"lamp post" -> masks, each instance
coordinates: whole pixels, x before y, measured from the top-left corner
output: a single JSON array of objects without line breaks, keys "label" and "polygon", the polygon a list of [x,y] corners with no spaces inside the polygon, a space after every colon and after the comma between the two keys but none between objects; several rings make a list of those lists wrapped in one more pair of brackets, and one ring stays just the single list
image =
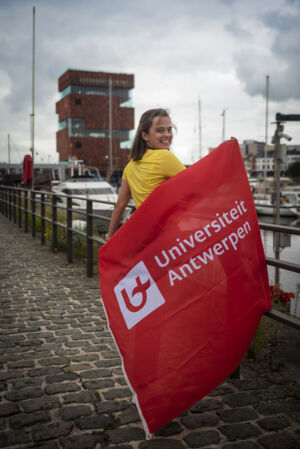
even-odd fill
[{"label": "lamp post", "polygon": [[35,154],[34,143],[34,113],[35,91],[35,7],[33,7],[33,37],[32,58],[32,114],[30,115],[31,121],[31,139],[32,161],[32,191],[34,188],[34,159]]},{"label": "lamp post", "polygon": [[112,80],[113,79],[109,78],[109,166],[110,176],[112,175],[113,169],[113,162],[112,157],[113,159],[112,152]]},{"label": "lamp post", "polygon": [[[284,129],[282,122],[291,121],[300,121],[300,114],[294,114],[284,115],[280,113],[276,113],[276,129],[273,137],[272,142],[275,146],[275,168],[274,173],[275,181],[274,183],[276,191],[276,202],[274,205],[276,208],[276,215],[274,212],[275,223],[280,225],[280,166],[281,162],[280,147],[280,139],[283,138],[289,140],[293,139],[286,134],[283,133]],[[280,255],[280,234],[275,232],[274,237],[274,249],[275,259],[279,259]],[[275,266],[275,284],[279,286],[279,268]]]},{"label": "lamp post", "polygon": [[223,116],[222,127],[222,142],[226,141],[225,140],[225,122],[226,110],[229,108],[224,108],[221,114],[222,118]]}]

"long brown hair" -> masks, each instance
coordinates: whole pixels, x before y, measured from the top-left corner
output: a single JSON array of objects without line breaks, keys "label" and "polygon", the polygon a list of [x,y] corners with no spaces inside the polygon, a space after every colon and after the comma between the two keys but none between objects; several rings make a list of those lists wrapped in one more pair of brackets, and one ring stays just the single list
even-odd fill
[{"label": "long brown hair", "polygon": [[158,116],[163,117],[170,117],[168,111],[165,109],[159,108],[157,109],[151,109],[143,113],[141,117],[135,137],[133,141],[131,152],[131,157],[134,161],[141,160],[148,148],[147,144],[141,135],[143,131],[148,134],[154,118]]}]

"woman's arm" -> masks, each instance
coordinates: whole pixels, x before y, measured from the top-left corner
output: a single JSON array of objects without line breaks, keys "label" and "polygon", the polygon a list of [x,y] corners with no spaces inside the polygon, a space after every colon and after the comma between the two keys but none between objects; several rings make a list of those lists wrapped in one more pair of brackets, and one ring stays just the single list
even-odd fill
[{"label": "woman's arm", "polygon": [[118,199],[113,211],[109,226],[107,237],[108,240],[118,228],[124,211],[131,197],[131,193],[130,188],[128,182],[124,179],[122,179],[120,191],[118,197]]}]

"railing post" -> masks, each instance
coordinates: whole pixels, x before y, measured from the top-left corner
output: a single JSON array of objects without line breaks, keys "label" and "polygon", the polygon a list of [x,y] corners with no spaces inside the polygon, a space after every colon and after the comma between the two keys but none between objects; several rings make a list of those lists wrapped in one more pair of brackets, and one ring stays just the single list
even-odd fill
[{"label": "railing post", "polygon": [[72,197],[68,196],[67,199],[67,259],[68,263],[72,263],[73,261],[73,243],[72,238],[73,240],[72,221]]},{"label": "railing post", "polygon": [[9,210],[8,203],[9,199],[8,194],[9,191],[7,187],[5,190],[5,216],[8,217],[8,208]]},{"label": "railing post", "polygon": [[92,215],[93,211],[92,202],[91,200],[87,200],[86,207],[86,219],[87,223],[86,230],[86,246],[87,268],[87,276],[92,278],[93,274],[93,239],[92,241],[93,233],[93,219]]},{"label": "railing post", "polygon": [[4,207],[3,196],[4,198],[3,194],[3,190],[4,189],[0,188],[0,211],[3,215],[4,211]]},{"label": "railing post", "polygon": [[56,195],[52,195],[52,248],[54,252],[56,250],[58,246],[57,241],[57,197]]},{"label": "railing post", "polygon": [[44,245],[45,243],[45,195],[43,192],[41,195],[41,245]]},{"label": "railing post", "polygon": [[31,208],[32,226],[32,237],[35,237],[36,235],[36,209],[35,196],[35,192],[33,189],[31,192]]},{"label": "railing post", "polygon": [[27,188],[24,192],[24,223],[24,229],[25,233],[28,233],[28,191]]},{"label": "railing post", "polygon": [[18,225],[20,229],[22,226],[22,208],[21,210],[22,204],[22,191],[20,190],[16,191],[18,192]]},{"label": "railing post", "polygon": [[14,190],[12,191],[13,197],[13,221],[16,225],[16,190]]},{"label": "railing post", "polygon": [[11,194],[12,194],[11,189],[9,189],[8,198],[8,206],[9,218],[10,222],[12,218],[12,206],[11,201],[12,203]]}]

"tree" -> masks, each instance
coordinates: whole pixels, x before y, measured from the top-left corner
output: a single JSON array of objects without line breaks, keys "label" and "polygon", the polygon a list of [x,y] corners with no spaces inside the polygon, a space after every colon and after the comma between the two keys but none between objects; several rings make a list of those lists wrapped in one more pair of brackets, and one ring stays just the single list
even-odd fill
[{"label": "tree", "polygon": [[287,176],[298,182],[300,181],[300,161],[296,161],[288,166],[286,173]]}]

